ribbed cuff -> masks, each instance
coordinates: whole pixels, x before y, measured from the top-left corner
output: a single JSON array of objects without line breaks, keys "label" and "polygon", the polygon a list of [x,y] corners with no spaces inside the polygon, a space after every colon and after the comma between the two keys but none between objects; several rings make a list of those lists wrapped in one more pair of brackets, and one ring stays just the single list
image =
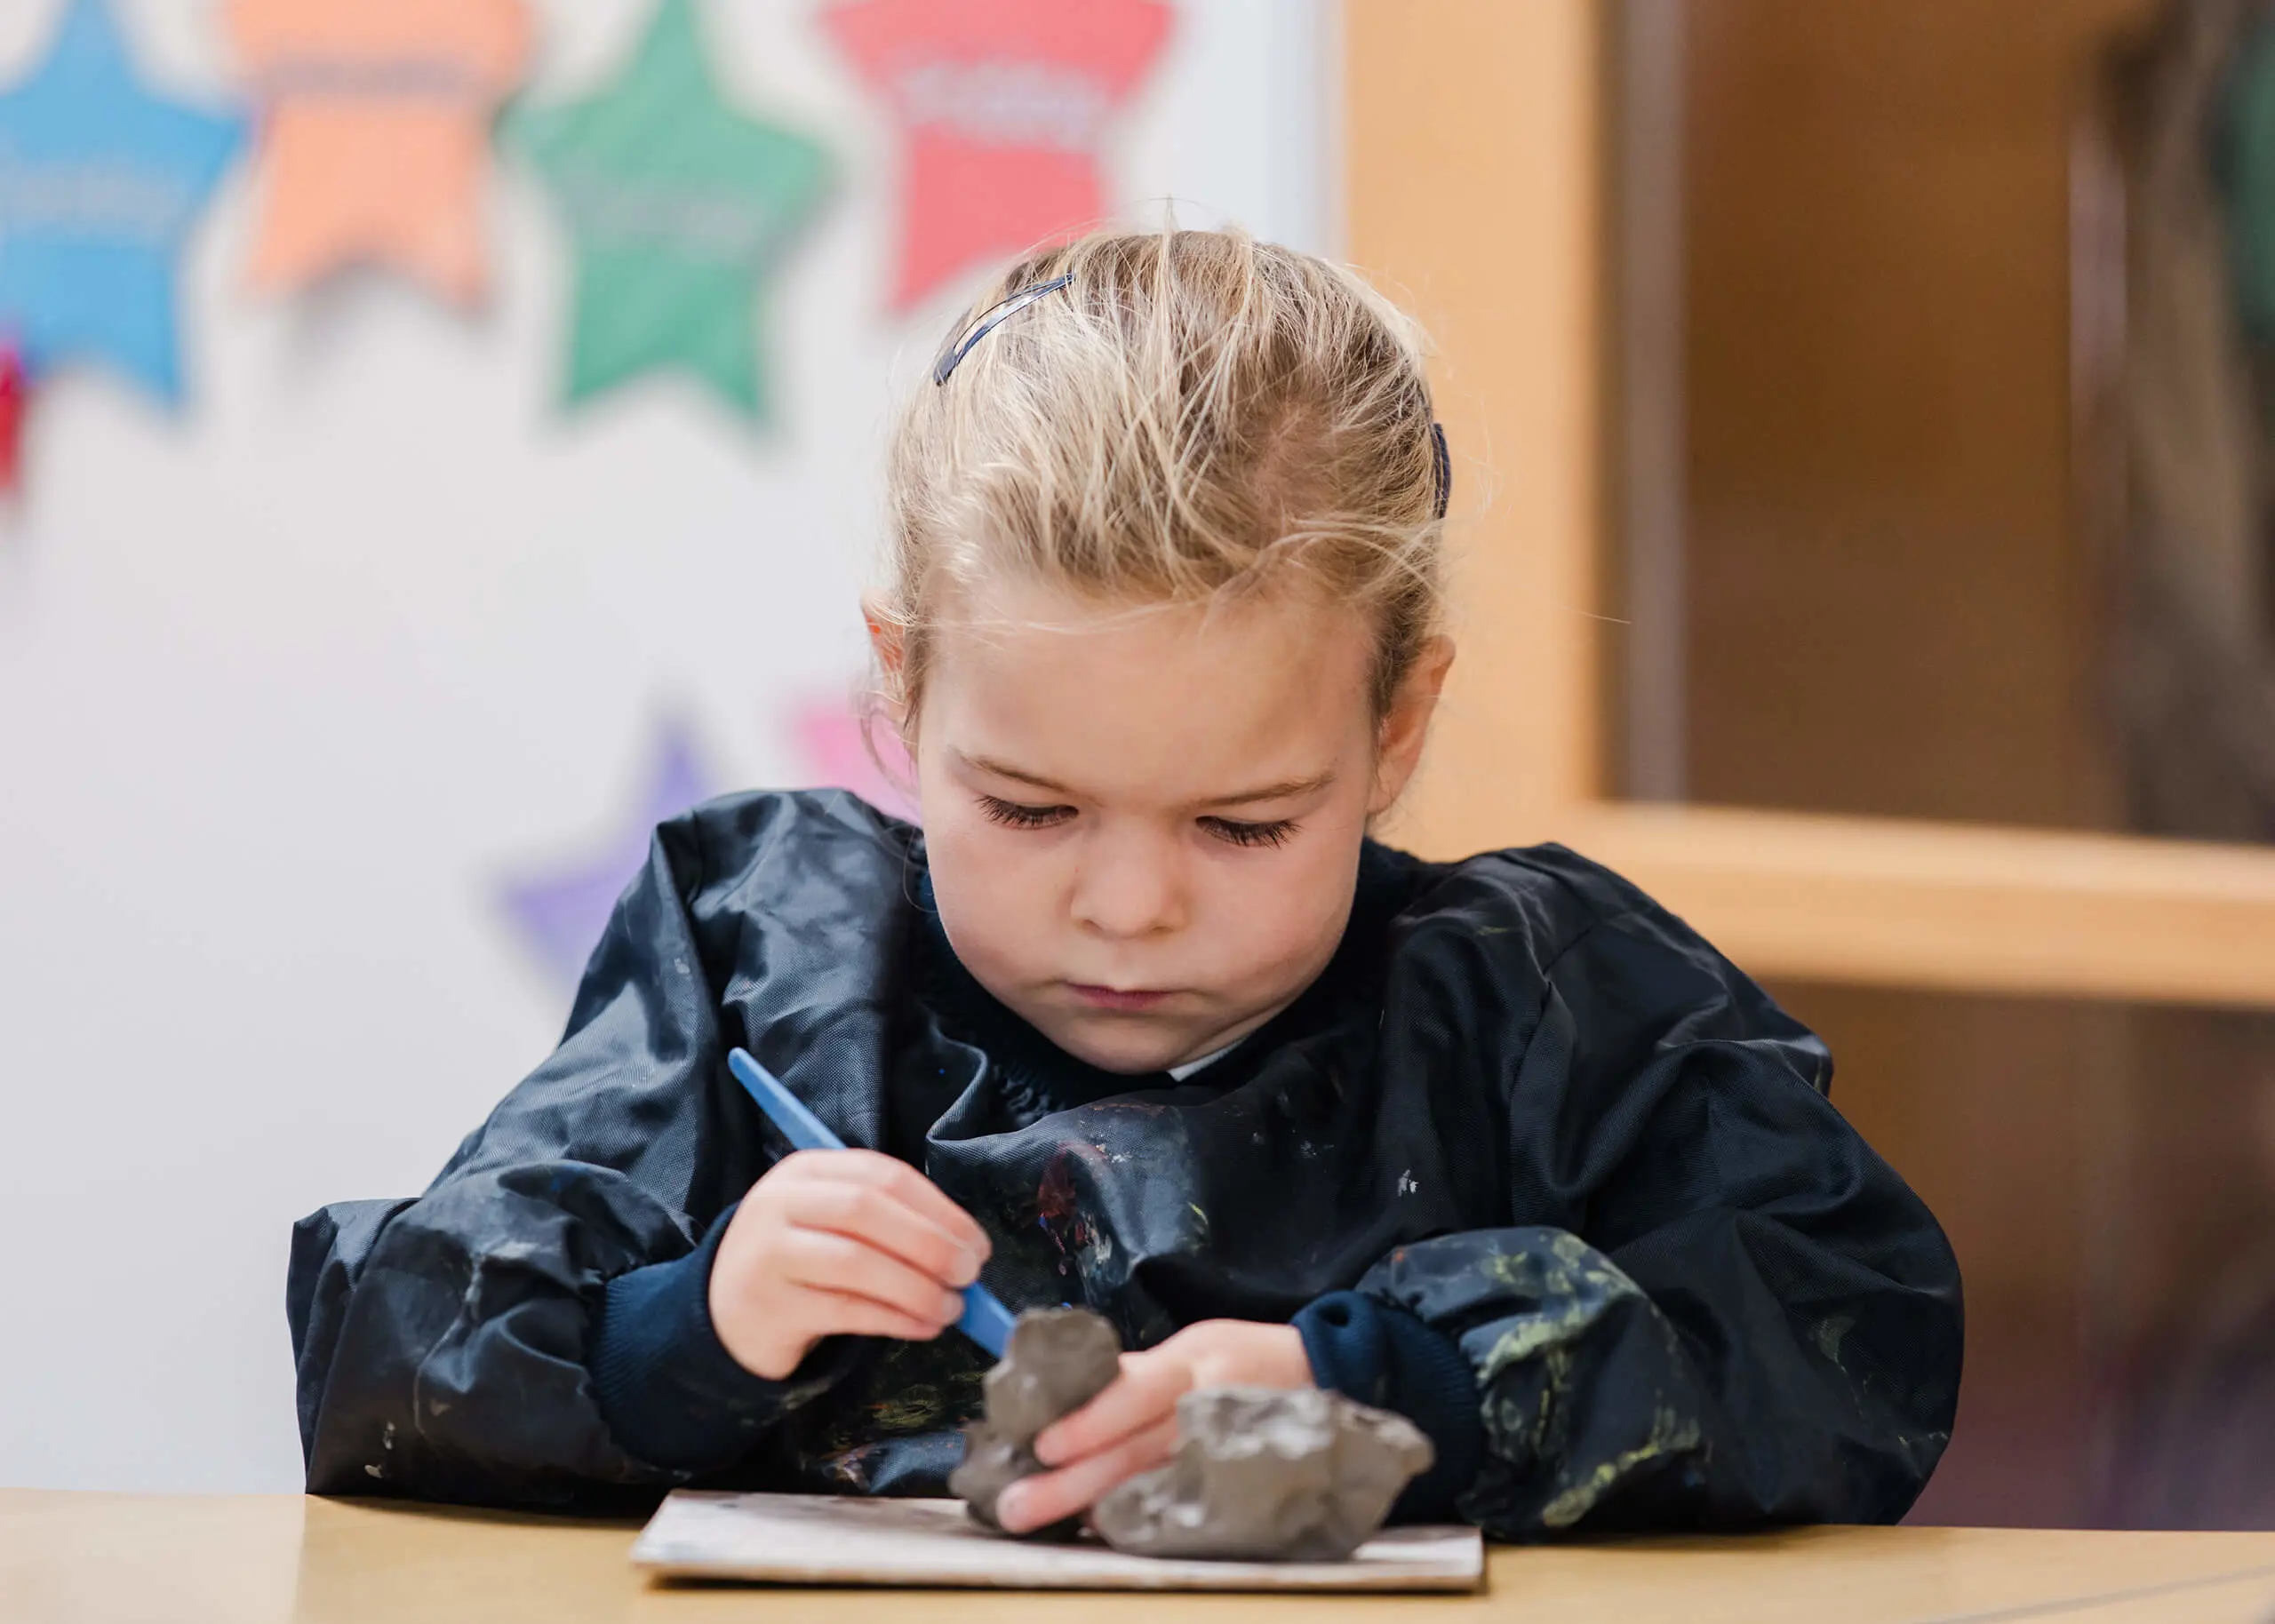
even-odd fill
[{"label": "ribbed cuff", "polygon": [[599,1410],[619,1447],[642,1461],[686,1477],[722,1469],[746,1453],[767,1427],[834,1384],[852,1361],[849,1339],[829,1339],[818,1345],[789,1378],[777,1381],[755,1376],[738,1364],[718,1339],[707,1309],[708,1278],[716,1251],[735,1208],[719,1215],[697,1249],[677,1259],[634,1270],[608,1281],[587,1362]]},{"label": "ribbed cuff", "polygon": [[1409,1484],[1391,1512],[1393,1522],[1446,1521],[1456,1517],[1456,1499],[1473,1485],[1485,1459],[1481,1400],[1473,1372],[1457,1343],[1402,1308],[1353,1292],[1337,1292],[1317,1299],[1294,1317],[1318,1385],[1409,1418],[1431,1439],[1436,1457],[1430,1469]]}]

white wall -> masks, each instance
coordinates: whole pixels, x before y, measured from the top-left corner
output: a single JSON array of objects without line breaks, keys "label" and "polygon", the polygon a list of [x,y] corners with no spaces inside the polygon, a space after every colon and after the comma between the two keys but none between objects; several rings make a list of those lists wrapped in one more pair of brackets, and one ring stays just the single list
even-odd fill
[{"label": "white wall", "polygon": [[[774,297],[778,427],[754,435],[684,385],[643,382],[566,420],[554,410],[567,252],[529,175],[502,161],[495,306],[478,320],[448,314],[402,286],[366,280],[278,306],[241,294],[254,201],[245,169],[233,175],[186,269],[184,328],[193,409],[172,423],[102,377],[59,378],[36,403],[24,502],[0,523],[0,1485],[281,1491],[300,1481],[283,1293],[289,1224],[327,1199],[416,1192],[486,1108],[550,1047],[567,1002],[507,927],[500,883],[590,856],[627,817],[664,717],[683,720],[722,784],[810,781],[785,718],[796,701],[844,692],[861,657],[855,595],[874,529],[879,443],[893,389],[922,365],[966,289],[898,322],[883,307],[894,209],[890,133],[799,0],[706,0],[711,36],[746,106],[823,137],[850,173]],[[1125,203],[1171,195],[1193,224],[1230,218],[1297,246],[1331,248],[1325,5],[1319,0],[1186,0],[1170,50],[1115,146],[1114,195]],[[118,0],[146,76],[218,97],[229,86],[209,0]],[[645,0],[548,0],[538,93],[571,92],[603,72],[645,18]],[[0,80],[13,80],[50,28],[59,0],[0,5]]]}]

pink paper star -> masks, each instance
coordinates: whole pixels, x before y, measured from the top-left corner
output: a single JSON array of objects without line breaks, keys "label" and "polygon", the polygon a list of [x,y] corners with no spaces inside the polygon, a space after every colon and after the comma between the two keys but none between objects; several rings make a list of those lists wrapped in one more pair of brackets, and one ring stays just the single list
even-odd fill
[{"label": "pink paper star", "polygon": [[868,84],[889,102],[905,133],[901,250],[891,303],[904,310],[969,265],[1073,234],[1106,214],[1098,169],[1099,148],[1109,116],[1126,102],[1162,47],[1169,23],[1169,6],[1153,0],[850,0],[827,10],[822,21]]},{"label": "pink paper star", "polygon": [[481,212],[495,109],[520,82],[531,44],[523,0],[230,0],[226,20],[261,102],[266,195],[251,275],[257,289],[288,292],[355,263],[388,265],[462,305],[478,300],[485,287],[487,258]]},{"label": "pink paper star", "polygon": [[806,781],[814,786],[848,789],[881,811],[911,821],[921,821],[918,806],[910,792],[915,768],[900,740],[887,727],[865,718],[842,698],[817,698],[794,705],[787,719],[802,758]]}]

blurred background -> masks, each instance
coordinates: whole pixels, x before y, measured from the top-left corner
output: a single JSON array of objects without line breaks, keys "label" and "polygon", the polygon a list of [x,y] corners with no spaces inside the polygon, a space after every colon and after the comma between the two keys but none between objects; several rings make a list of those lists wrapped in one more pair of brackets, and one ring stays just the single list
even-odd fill
[{"label": "blurred background", "polygon": [[[1625,625],[1607,640],[1624,698],[1616,776],[1635,798],[2258,842],[2275,838],[2275,465],[2267,455],[2275,317],[2275,7],[2226,0],[2035,0],[2012,4],[1649,0],[1625,8],[1614,47],[1621,375],[1614,458]],[[1830,1039],[1840,1069],[1835,1098],[1942,1216],[1963,1258],[1970,1308],[1967,1382],[1951,1454],[1915,1517],[1941,1522],[2275,1527],[2275,1018],[2250,1009],[1846,986],[1779,977],[1779,997]]]},{"label": "blurred background", "polygon": [[285,1491],[299,1484],[282,1286],[290,1222],[324,1200],[412,1192],[557,1034],[578,966],[656,819],[730,787],[837,783],[890,800],[851,723],[884,426],[959,309],[1005,256],[1101,218],[1220,223],[1356,262],[1430,323],[1456,458],[1465,656],[1427,781],[1393,836],[1436,852],[1556,837],[1633,872],[1752,968],[1834,1047],[1837,1102],[1943,1216],[1967,1270],[1970,1347],[1959,1430],[1916,1521],[2275,1527],[2275,563],[2267,433],[2275,392],[2275,4],[2226,0],[15,0],[0,10],[0,1128],[12,1335],[0,1338],[0,1485]]}]

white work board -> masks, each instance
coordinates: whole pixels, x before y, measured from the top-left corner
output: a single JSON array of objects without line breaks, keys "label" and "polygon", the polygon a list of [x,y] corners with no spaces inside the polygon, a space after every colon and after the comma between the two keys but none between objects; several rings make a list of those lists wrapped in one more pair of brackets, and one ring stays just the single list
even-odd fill
[{"label": "white work board", "polygon": [[667,1497],[633,1547],[632,1561],[663,1577],[797,1584],[1069,1589],[1278,1591],[1470,1591],[1484,1583],[1483,1549],[1479,1531],[1466,1526],[1418,1526],[1385,1529],[1344,1563],[1264,1563],[1167,1559],[1122,1555],[1088,1537],[1073,1543],[1026,1541],[992,1533],[971,1522],[961,1501],[719,1493],[681,1490]]}]

